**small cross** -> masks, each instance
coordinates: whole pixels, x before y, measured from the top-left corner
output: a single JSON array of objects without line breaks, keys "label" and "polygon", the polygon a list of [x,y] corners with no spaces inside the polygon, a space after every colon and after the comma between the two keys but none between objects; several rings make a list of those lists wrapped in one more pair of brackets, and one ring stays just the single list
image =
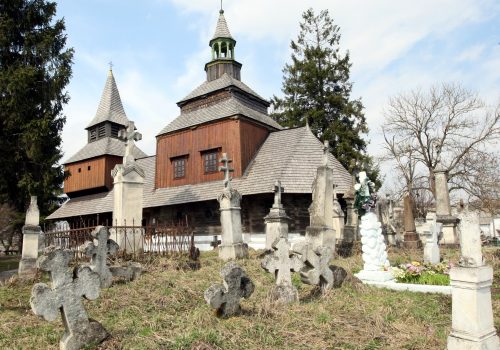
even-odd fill
[{"label": "small cross", "polygon": [[290,253],[290,244],[286,238],[282,237],[275,241],[272,245],[273,250],[272,254],[268,254],[261,262],[261,267],[265,269],[266,271],[276,276],[276,285],[292,285],[290,271],[299,271],[303,266],[303,264],[297,256]]},{"label": "small cross", "polygon": [[107,228],[103,226],[98,226],[91,234],[93,238],[97,240],[98,244],[96,245],[92,242],[87,242],[83,245],[82,249],[85,255],[91,257],[91,261],[90,266],[93,271],[98,273],[100,278],[100,288],[107,288],[111,286],[112,280],[112,274],[107,264],[107,256],[115,254],[119,248],[118,244],[113,240],[109,238],[109,232]]},{"label": "small cross", "polygon": [[327,166],[328,164],[328,158],[329,148],[329,144],[328,140],[324,140],[323,149],[323,166]]},{"label": "small cross", "polygon": [[111,60],[108,64],[109,64],[110,72],[112,70],[113,64]]},{"label": "small cross", "polygon": [[332,248],[321,246],[315,249],[308,243],[299,243],[294,246],[293,251],[299,254],[304,266],[300,271],[301,279],[303,283],[314,285],[319,285],[323,290],[328,289],[333,287],[334,279],[332,270],[328,267],[333,255]]},{"label": "small cross", "polygon": [[223,285],[215,284],[210,287],[205,291],[204,296],[205,299],[208,304],[217,310],[217,315],[224,317],[234,315],[239,313],[241,309],[239,303],[241,298],[248,298],[253,292],[255,287],[252,281],[247,276],[244,270],[235,263],[233,262],[228,262],[222,269],[220,273],[223,280]]},{"label": "small cross", "polygon": [[125,141],[125,148],[124,165],[129,164],[135,161],[135,160],[132,154],[132,150],[134,145],[134,141],[138,141],[142,139],[142,134],[135,131],[135,126],[133,121],[130,121],[128,125],[126,130],[120,130],[118,134],[118,138]]},{"label": "small cross", "polygon": [[230,176],[230,172],[234,172],[234,169],[230,168],[229,165],[232,161],[233,160],[227,158],[227,153],[222,153],[222,158],[218,161],[224,165],[219,166],[219,171],[223,171],[224,173],[224,178],[223,182],[225,190],[226,189],[231,189],[230,182],[232,179]]},{"label": "small cross", "polygon": [[99,276],[88,267],[77,267],[73,270],[67,268],[74,253],[67,249],[49,247],[44,255],[37,260],[37,265],[40,270],[50,272],[52,283],[52,289],[46,283],[38,283],[33,287],[30,302],[33,312],[49,321],[54,321],[61,313],[65,329],[65,333],[60,343],[61,349],[79,349],[91,343],[99,343],[109,335],[102,325],[96,321],[89,319],[84,306],[80,298],[84,297],[90,300],[94,300],[99,296],[100,288]]},{"label": "small cross", "polygon": [[284,189],[281,185],[280,179],[275,182],[274,189],[274,202],[273,207],[281,207],[281,195],[284,191]]}]

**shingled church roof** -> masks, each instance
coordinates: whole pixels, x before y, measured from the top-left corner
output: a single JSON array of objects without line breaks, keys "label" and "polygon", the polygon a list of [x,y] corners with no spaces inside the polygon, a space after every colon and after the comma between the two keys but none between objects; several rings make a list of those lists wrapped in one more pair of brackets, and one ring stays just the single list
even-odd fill
[{"label": "shingled church roof", "polygon": [[233,39],[230,33],[226,20],[224,16],[224,11],[221,9],[219,13],[219,16],[215,32],[212,38],[212,39],[221,38],[229,38]]},{"label": "shingled church roof", "polygon": [[[121,140],[109,137],[106,137],[93,142],[88,143],[74,155],[66,160],[64,164],[74,163],[79,161],[104,155],[125,156],[125,143]],[[144,152],[134,145],[132,149],[132,153],[135,158],[140,158],[148,156]]]},{"label": "shingled church roof", "polygon": [[110,68],[108,76],[101,98],[96,114],[92,121],[87,125],[86,129],[106,121],[117,123],[126,127],[129,121],[125,113],[118,89],[111,69]]},{"label": "shingled church roof", "polygon": [[[273,193],[275,180],[280,180],[285,189],[285,193],[311,193],[313,181],[316,175],[317,167],[322,164],[323,150],[323,144],[316,138],[308,127],[294,128],[272,132],[261,147],[256,156],[247,168],[243,176],[232,181],[233,187],[237,188],[243,196],[262,193]],[[172,205],[210,200],[215,200],[222,189],[222,181],[215,181],[189,185],[155,189],[154,185],[156,156],[136,160],[146,173],[144,188],[143,201],[144,208]],[[113,189],[109,192],[71,199],[48,217],[48,219],[59,219],[82,215],[88,215],[97,213],[112,212],[113,208]],[[328,159],[328,164],[333,170],[336,189],[339,193],[346,193],[352,185],[350,175],[331,153]]]}]

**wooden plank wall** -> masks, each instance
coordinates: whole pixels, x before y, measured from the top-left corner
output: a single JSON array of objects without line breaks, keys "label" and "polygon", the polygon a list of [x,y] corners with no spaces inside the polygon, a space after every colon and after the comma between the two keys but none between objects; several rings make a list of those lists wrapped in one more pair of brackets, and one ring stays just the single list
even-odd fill
[{"label": "wooden plank wall", "polygon": [[[105,187],[109,190],[113,187],[113,180],[111,176],[111,171],[116,164],[122,163],[122,157],[114,156],[103,156],[100,157],[67,165],[64,169],[72,174],[64,181],[64,193],[70,193],[90,189],[102,187]],[[81,171],[77,172],[79,168]]]},{"label": "wooden plank wall", "polygon": [[[218,149],[218,159],[222,153],[227,153],[229,158],[233,160],[232,166],[234,170],[233,177],[241,177],[245,168],[253,157],[255,152],[265,139],[268,132],[264,127],[254,126],[250,123],[239,119],[227,119],[172,134],[158,137],[157,142],[156,172],[155,187],[160,188],[193,184],[223,179],[223,174],[219,172],[204,174],[202,151],[213,149]],[[174,179],[171,158],[187,155],[186,176],[180,179]]]}]

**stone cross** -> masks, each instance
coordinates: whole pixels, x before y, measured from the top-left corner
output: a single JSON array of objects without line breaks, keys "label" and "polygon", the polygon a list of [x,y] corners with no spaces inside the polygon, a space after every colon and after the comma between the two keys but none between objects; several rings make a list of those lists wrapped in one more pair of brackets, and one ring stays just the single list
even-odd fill
[{"label": "stone cross", "polygon": [[281,186],[281,182],[278,180],[276,180],[274,187],[274,201],[273,208],[281,208],[282,205],[281,200],[281,195],[284,191],[284,187]]},{"label": "stone cross", "polygon": [[323,160],[322,158],[323,163],[322,165],[326,167],[327,165],[328,167],[328,160],[329,148],[329,144],[328,140],[324,140],[323,149]]},{"label": "stone cross", "polygon": [[138,141],[142,139],[142,134],[135,131],[135,126],[133,121],[130,121],[128,125],[126,130],[120,130],[118,134],[118,138],[125,141],[125,153],[123,165],[132,164],[135,160],[132,153],[132,150],[134,146],[134,141]]},{"label": "stone cross", "polygon": [[65,332],[60,342],[60,349],[78,349],[101,342],[109,335],[99,322],[89,319],[80,297],[93,300],[99,296],[100,286],[99,276],[88,267],[76,268],[74,272],[68,269],[68,264],[72,258],[73,254],[70,250],[53,247],[49,247],[37,262],[39,269],[50,272],[52,283],[52,289],[44,283],[38,283],[33,286],[30,302],[31,308],[36,315],[44,317],[47,321],[54,321],[61,312],[65,328]]},{"label": "stone cross", "polygon": [[253,292],[255,287],[252,281],[247,276],[244,270],[235,263],[233,262],[229,262],[222,268],[220,273],[223,280],[223,285],[215,284],[210,287],[205,291],[204,296],[205,299],[208,304],[217,310],[217,315],[221,317],[226,317],[238,314],[241,309],[239,303],[241,298],[248,298]]},{"label": "stone cross", "polygon": [[39,224],[39,209],[37,203],[37,196],[31,196],[30,203],[30,204],[26,213],[25,221],[25,225],[28,226],[38,226]]},{"label": "stone cross", "polygon": [[85,243],[82,247],[82,249],[85,255],[91,258],[90,268],[95,272],[99,274],[100,280],[100,288],[110,288],[112,281],[112,274],[107,264],[107,256],[116,254],[119,249],[119,245],[113,240],[109,238],[110,234],[107,228],[103,226],[98,226],[91,234],[94,239],[97,240],[97,245],[90,241]]},{"label": "stone cross", "polygon": [[423,234],[425,238],[424,247],[424,262],[428,262],[432,264],[436,264],[440,262],[440,252],[438,244],[438,239],[442,229],[442,224],[432,220],[424,230]]},{"label": "stone cross", "polygon": [[293,251],[299,254],[304,266],[300,271],[301,279],[303,283],[320,286],[323,290],[332,288],[334,284],[334,278],[332,270],[330,268],[329,263],[333,256],[333,252],[330,247],[320,246],[313,250],[313,246],[308,243],[300,243],[295,245]]},{"label": "stone cross", "polygon": [[231,187],[230,182],[232,179],[230,176],[230,172],[234,172],[234,169],[230,168],[229,165],[232,161],[233,160],[227,158],[227,153],[222,153],[222,158],[218,161],[223,164],[223,166],[219,166],[219,171],[223,171],[224,173],[224,178],[223,182],[225,190],[226,189],[230,189]]}]

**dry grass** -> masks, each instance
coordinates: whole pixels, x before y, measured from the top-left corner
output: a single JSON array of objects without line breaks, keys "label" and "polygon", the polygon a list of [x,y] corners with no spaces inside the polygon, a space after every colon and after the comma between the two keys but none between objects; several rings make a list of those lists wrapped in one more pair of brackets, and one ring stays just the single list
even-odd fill
[{"label": "dry grass", "polygon": [[[195,271],[176,270],[179,264],[174,259],[158,259],[147,266],[148,272],[132,283],[118,283],[103,292],[100,299],[85,303],[90,316],[102,323],[113,336],[101,345],[99,349],[194,349],[198,350],[227,349],[444,349],[451,324],[451,297],[442,295],[395,292],[364,286],[351,277],[342,287],[322,295],[310,286],[303,285],[295,275],[294,283],[299,289],[301,302],[285,307],[271,303],[268,294],[274,282],[272,276],[261,269],[257,252],[252,252],[250,259],[238,261],[257,285],[254,294],[242,302],[243,314],[229,319],[218,319],[203,299],[203,291],[213,283],[220,281],[219,271],[223,264],[213,252],[201,254],[202,269]],[[32,314],[28,304],[33,281],[24,282],[16,279],[12,279],[0,287],[0,349],[56,349],[64,328],[60,320],[50,323]],[[487,249],[486,258],[495,268],[495,280],[493,300],[496,327],[500,328],[500,253],[498,249]],[[390,262],[421,259],[421,253],[412,251],[390,251]],[[359,255],[349,258],[336,259],[333,263],[352,271],[361,269],[361,259]],[[449,260],[456,261],[457,251],[450,250],[443,253]]]}]

